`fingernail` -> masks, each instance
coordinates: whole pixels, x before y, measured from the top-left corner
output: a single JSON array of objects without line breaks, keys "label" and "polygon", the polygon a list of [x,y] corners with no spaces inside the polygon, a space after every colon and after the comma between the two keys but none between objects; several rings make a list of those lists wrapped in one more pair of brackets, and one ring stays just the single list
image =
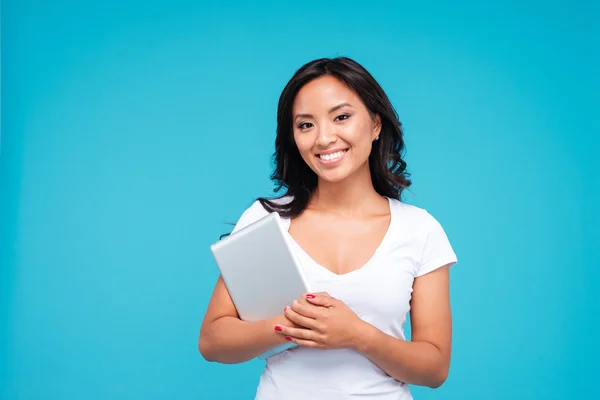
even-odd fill
[{"label": "fingernail", "polygon": [[275,326],[274,330],[275,329],[277,331],[282,331],[282,330],[281,326]]},{"label": "fingernail", "polygon": [[287,336],[285,336],[285,339],[289,341],[293,340],[290,338],[292,337]]},{"label": "fingernail", "polygon": [[284,308],[284,312],[286,312],[288,308],[287,306],[285,307]]},{"label": "fingernail", "polygon": [[305,297],[310,299],[314,299],[315,297],[315,296],[311,294],[307,294]]}]

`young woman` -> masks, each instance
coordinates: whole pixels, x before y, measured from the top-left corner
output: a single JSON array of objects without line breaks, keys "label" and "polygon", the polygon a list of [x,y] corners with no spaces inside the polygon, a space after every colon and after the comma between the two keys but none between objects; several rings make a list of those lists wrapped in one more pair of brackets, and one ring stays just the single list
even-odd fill
[{"label": "young woman", "polygon": [[[217,282],[201,328],[199,343],[200,352],[207,360],[224,363],[244,362],[288,340],[300,345],[268,359],[257,390],[256,400],[345,399],[357,397],[381,400],[412,399],[408,384],[438,387],[445,381],[449,370],[451,347],[451,311],[449,301],[449,267],[458,262],[443,228],[426,210],[401,202],[402,191],[411,185],[402,156],[404,149],[403,132],[395,111],[387,96],[372,76],[359,64],[349,58],[317,59],[300,68],[285,87],[279,101],[275,157],[276,167],[272,178],[286,193],[277,199],[260,198],[241,215],[234,232],[273,211],[281,213],[310,284],[318,290],[294,301],[278,316],[259,322],[241,321],[221,277]],[[407,342],[402,328],[410,311],[412,338]]]}]

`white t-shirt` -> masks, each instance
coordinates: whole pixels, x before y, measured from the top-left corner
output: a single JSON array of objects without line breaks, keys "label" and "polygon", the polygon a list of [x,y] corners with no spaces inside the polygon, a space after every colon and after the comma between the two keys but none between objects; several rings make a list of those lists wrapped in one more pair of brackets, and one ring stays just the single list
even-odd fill
[{"label": "white t-shirt", "polygon": [[[403,203],[395,199],[389,199],[391,220],[388,230],[379,246],[369,261],[360,269],[341,275],[336,274],[318,264],[296,243],[292,240],[308,282],[315,292],[324,291],[348,305],[360,318],[372,324],[380,330],[397,338],[405,340],[403,328],[408,313],[414,279],[447,264],[454,265],[458,260],[441,225],[424,209]],[[258,386],[255,400],[339,400],[357,397],[380,400],[408,400],[412,397],[407,385],[391,377],[361,353],[348,349],[320,350],[300,346],[268,358]],[[235,227],[234,232],[267,215],[267,211],[257,201],[243,213]],[[283,219],[285,226],[289,229],[290,219]]]}]

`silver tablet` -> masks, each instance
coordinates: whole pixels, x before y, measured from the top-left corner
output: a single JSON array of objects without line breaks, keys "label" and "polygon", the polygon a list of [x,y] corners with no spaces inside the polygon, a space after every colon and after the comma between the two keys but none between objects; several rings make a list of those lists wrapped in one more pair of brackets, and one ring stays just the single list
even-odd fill
[{"label": "silver tablet", "polygon": [[[291,241],[279,215],[274,212],[211,245],[211,250],[235,306],[241,319],[247,321],[263,320],[283,313],[283,309],[304,294],[311,292],[300,263],[293,250]],[[263,359],[295,346],[291,342],[258,357]]]}]

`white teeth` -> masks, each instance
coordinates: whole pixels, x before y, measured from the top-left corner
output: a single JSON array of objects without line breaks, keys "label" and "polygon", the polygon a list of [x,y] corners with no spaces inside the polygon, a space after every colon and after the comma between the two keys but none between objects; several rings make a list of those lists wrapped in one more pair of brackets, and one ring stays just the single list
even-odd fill
[{"label": "white teeth", "polygon": [[335,153],[324,155],[319,155],[319,156],[322,160],[329,161],[335,160],[340,158],[346,151],[345,150],[343,151],[339,151]]}]

